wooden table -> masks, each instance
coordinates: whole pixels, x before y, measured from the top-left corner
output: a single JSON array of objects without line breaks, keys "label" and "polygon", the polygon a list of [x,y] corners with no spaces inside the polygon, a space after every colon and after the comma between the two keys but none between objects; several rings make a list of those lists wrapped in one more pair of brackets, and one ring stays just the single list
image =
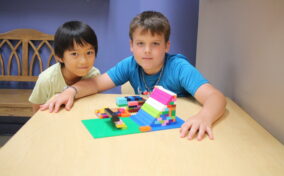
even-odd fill
[{"label": "wooden table", "polygon": [[[227,113],[215,124],[213,129],[215,140],[211,141],[206,137],[201,143],[196,140],[189,141],[179,137],[179,130],[176,129],[106,138],[94,139],[82,124],[80,120],[94,118],[94,110],[105,106],[115,107],[115,98],[123,95],[105,94],[98,94],[78,100],[71,111],[62,110],[58,113],[38,112],[0,149],[0,176],[19,175],[24,176],[41,175],[75,176],[96,175],[111,176],[120,175],[140,176],[158,175],[165,176],[218,175],[240,176],[244,175],[267,176],[284,176],[284,146],[278,141],[239,107],[228,98]],[[201,107],[193,100],[186,98],[178,98],[177,103],[177,115],[185,119],[196,113]]]}]

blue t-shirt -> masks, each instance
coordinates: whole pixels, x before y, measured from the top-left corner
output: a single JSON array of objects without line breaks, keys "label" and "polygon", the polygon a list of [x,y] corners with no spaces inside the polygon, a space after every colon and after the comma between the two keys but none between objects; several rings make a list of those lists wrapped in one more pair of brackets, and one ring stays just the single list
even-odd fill
[{"label": "blue t-shirt", "polygon": [[128,57],[121,61],[115,66],[108,71],[107,73],[115,84],[117,86],[121,85],[129,81],[133,88],[136,94],[141,94],[146,91],[148,91],[146,87],[152,89],[155,85],[159,85],[165,88],[174,92],[179,96],[186,96],[190,93],[193,97],[199,87],[204,84],[208,82],[196,68],[189,63],[186,57],[180,54],[172,55],[166,53],[165,58],[164,68],[158,73],[154,75],[147,75],[143,70],[137,63],[133,56]]}]

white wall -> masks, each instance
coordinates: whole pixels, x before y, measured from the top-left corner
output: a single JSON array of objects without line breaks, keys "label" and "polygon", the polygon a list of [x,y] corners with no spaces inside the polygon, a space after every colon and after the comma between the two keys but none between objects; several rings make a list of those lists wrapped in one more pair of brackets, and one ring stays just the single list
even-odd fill
[{"label": "white wall", "polygon": [[284,144],[284,45],[284,0],[200,0],[200,5],[197,50],[197,67],[213,85],[223,91],[225,95],[231,98],[273,135]]}]

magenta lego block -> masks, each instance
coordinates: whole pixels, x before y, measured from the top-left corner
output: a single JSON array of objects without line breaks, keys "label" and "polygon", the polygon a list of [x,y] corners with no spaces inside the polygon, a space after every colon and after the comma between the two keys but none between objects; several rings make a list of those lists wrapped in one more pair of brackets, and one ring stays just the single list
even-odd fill
[{"label": "magenta lego block", "polygon": [[118,108],[118,111],[121,112],[125,112],[125,108]]},{"label": "magenta lego block", "polygon": [[102,118],[109,118],[109,115],[102,114]]},{"label": "magenta lego block", "polygon": [[153,92],[150,97],[156,100],[165,105],[167,105],[171,100],[173,96],[168,94],[164,92],[159,89],[155,88]]},{"label": "magenta lego block", "polygon": [[155,87],[153,91],[153,94],[156,90],[157,93],[161,95],[166,97],[170,97],[172,100],[175,96],[172,95],[160,89]]}]

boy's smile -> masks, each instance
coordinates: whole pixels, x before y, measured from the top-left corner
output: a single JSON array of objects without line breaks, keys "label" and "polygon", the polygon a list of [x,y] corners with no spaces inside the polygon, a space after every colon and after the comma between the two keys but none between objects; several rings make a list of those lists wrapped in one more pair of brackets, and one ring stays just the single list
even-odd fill
[{"label": "boy's smile", "polygon": [[145,31],[144,32],[142,28],[137,28],[134,32],[132,36],[133,36],[133,40],[130,41],[130,48],[133,53],[135,59],[138,64],[143,68],[144,72],[150,75],[155,74],[159,72],[163,66],[165,57],[165,53],[169,51],[170,46],[170,42],[165,42],[165,39],[163,34],[159,35],[160,34],[153,34],[149,31]]}]

